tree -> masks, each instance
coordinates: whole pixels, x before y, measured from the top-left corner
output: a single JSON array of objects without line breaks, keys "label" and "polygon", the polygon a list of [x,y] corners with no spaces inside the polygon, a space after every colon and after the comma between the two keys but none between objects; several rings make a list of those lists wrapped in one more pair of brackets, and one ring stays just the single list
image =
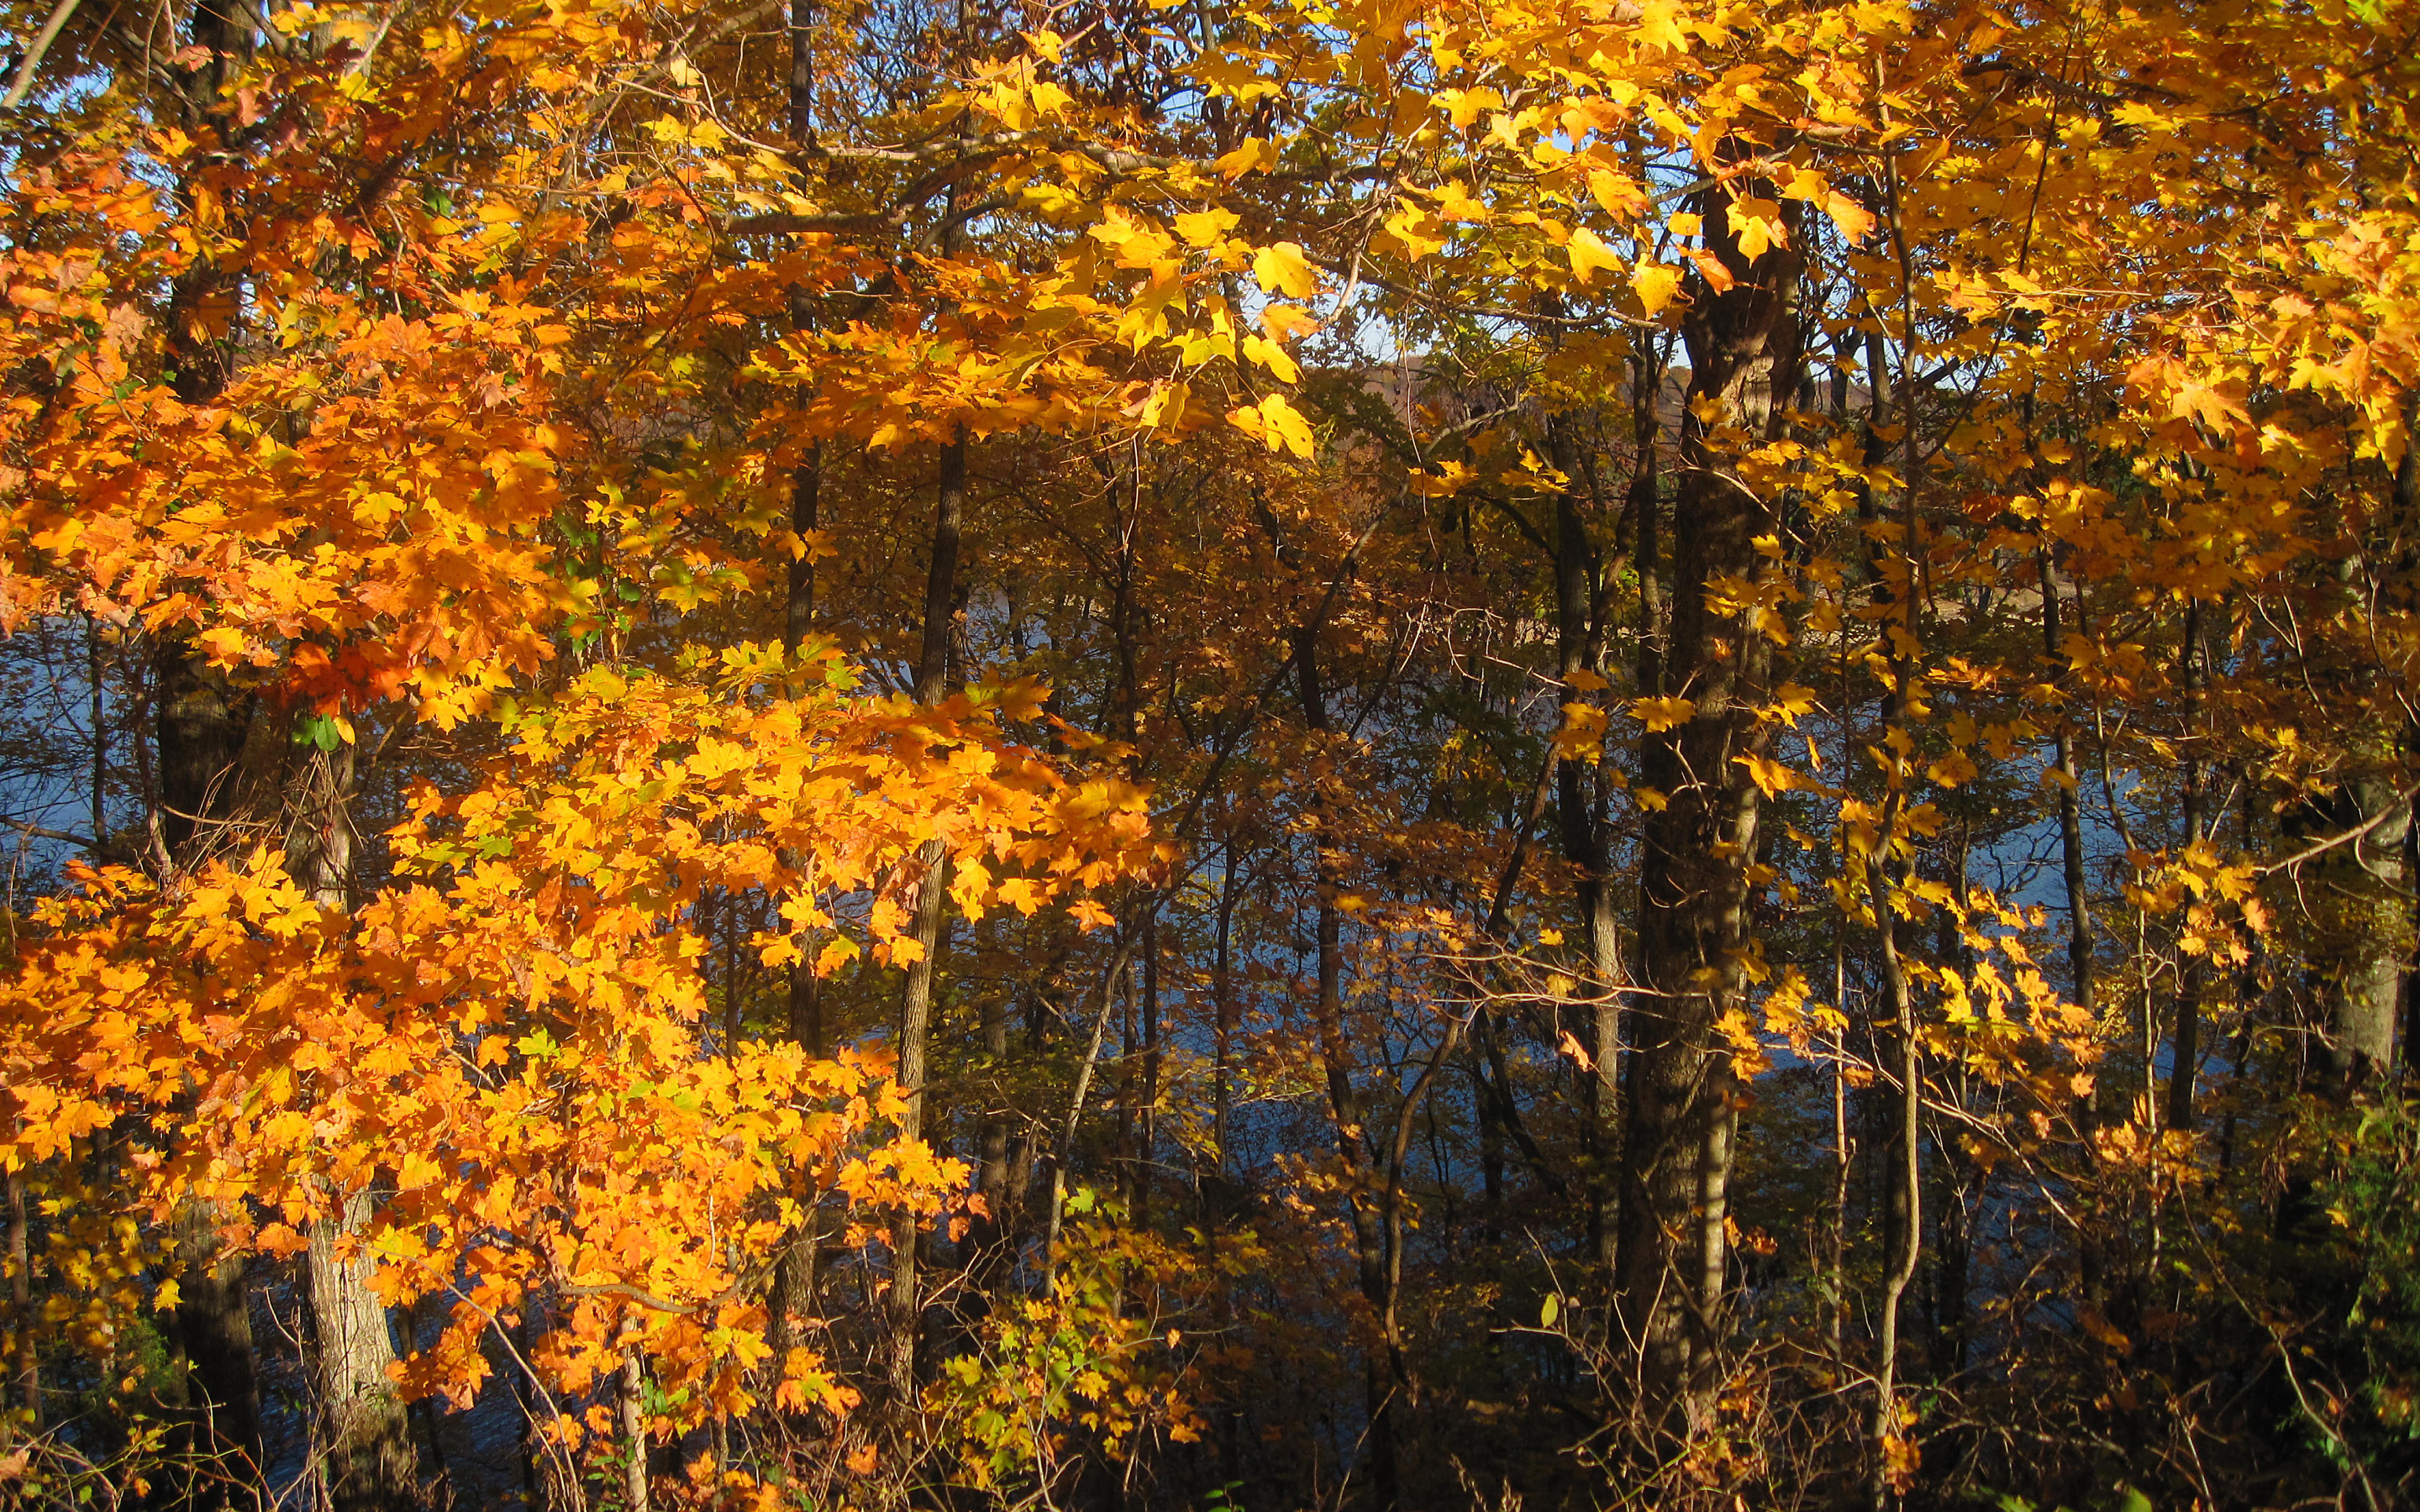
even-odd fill
[{"label": "tree", "polygon": [[[0,1002],[12,1496],[247,1502],[305,1462],[332,1505],[534,1500],[654,1504],[1261,1505],[2033,1504],[2389,1504],[2412,1489],[2404,1362],[2366,1321],[2397,1318],[2410,906],[2416,248],[2410,6],[2228,0],[2126,11],[1756,3],[853,7],[172,6],[158,16],[26,0],[0,98],[0,733],[14,834]],[[507,1486],[463,1446],[468,1413],[511,1413],[525,1457]]]}]

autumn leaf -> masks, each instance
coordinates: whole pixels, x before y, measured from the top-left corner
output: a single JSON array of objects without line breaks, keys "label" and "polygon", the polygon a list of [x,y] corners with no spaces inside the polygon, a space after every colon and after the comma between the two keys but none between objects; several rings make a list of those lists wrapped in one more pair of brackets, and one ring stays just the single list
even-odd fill
[{"label": "autumn leaf", "polygon": [[1254,277],[1265,291],[1296,299],[1309,299],[1316,293],[1316,280],[1298,243],[1281,241],[1259,249],[1254,255]]},{"label": "autumn leaf", "polygon": [[1633,716],[1642,721],[1651,733],[1660,733],[1673,729],[1689,720],[1696,714],[1696,704],[1688,699],[1668,696],[1635,700],[1630,706]]},{"label": "autumn leaf", "polygon": [[1659,263],[1642,262],[1634,267],[1630,282],[1647,314],[1655,315],[1672,301],[1683,278],[1680,270]]},{"label": "autumn leaf", "polygon": [[1601,270],[1620,270],[1623,260],[1609,249],[1588,228],[1574,229],[1565,249],[1575,279],[1586,285]]}]

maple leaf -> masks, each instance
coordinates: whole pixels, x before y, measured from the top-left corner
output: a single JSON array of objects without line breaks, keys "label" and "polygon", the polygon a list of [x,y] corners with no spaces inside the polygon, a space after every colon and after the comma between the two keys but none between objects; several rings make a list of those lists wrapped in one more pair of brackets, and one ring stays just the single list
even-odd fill
[{"label": "maple leaf", "polygon": [[1267,292],[1297,299],[1311,299],[1316,292],[1316,280],[1300,245],[1291,241],[1280,241],[1259,249],[1254,255],[1254,278]]},{"label": "maple leaf", "polygon": [[1773,246],[1788,244],[1788,229],[1779,217],[1779,207],[1775,201],[1750,196],[1742,196],[1730,202],[1724,210],[1730,229],[1736,239],[1744,257],[1752,264],[1760,258]]},{"label": "maple leaf", "polygon": [[1268,138],[1251,137],[1235,148],[1219,156],[1213,165],[1224,178],[1233,181],[1249,173],[1274,167],[1278,161],[1277,149]]},{"label": "maple leaf", "polygon": [[1737,764],[1745,766],[1759,788],[1769,796],[1790,792],[1800,785],[1798,774],[1778,763],[1761,755],[1746,755],[1733,759]]},{"label": "maple leaf", "polygon": [[1659,50],[1674,54],[1686,53],[1689,39],[1678,21],[1680,7],[1678,0],[1644,0],[1638,12],[1637,34],[1641,40]]},{"label": "maple leaf", "polygon": [[1643,261],[1633,268],[1631,283],[1646,313],[1652,316],[1669,304],[1677,293],[1683,279],[1682,270],[1666,265]]},{"label": "maple leaf", "polygon": [[1553,735],[1554,748],[1562,759],[1593,762],[1599,759],[1607,724],[1606,716],[1601,708],[1581,702],[1569,702],[1561,705],[1562,718]]},{"label": "maple leaf", "polygon": [[1230,413],[1230,420],[1239,429],[1264,442],[1271,451],[1287,450],[1307,460],[1313,455],[1314,438],[1308,423],[1282,395],[1270,394],[1257,406],[1241,408]]},{"label": "maple leaf", "polygon": [[1694,702],[1685,698],[1667,696],[1636,700],[1630,706],[1633,716],[1642,721],[1651,733],[1661,733],[1677,727],[1694,717],[1697,707]]},{"label": "maple leaf", "polygon": [[1233,211],[1221,207],[1215,207],[1207,210],[1179,214],[1174,219],[1173,224],[1179,236],[1194,247],[1208,247],[1218,242],[1239,224],[1239,217]]},{"label": "maple leaf", "polygon": [[1601,270],[1620,270],[1623,261],[1591,231],[1583,227],[1573,230],[1565,248],[1575,277],[1582,284],[1588,284]]}]

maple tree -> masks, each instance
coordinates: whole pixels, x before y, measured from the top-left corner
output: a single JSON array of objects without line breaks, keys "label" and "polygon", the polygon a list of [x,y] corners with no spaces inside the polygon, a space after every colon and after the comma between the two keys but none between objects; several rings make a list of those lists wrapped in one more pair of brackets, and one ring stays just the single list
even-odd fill
[{"label": "maple tree", "polygon": [[0,992],[9,1495],[163,1505],[1097,1505],[2398,1504],[2415,1487],[2410,1055],[2420,276],[2418,9],[2401,0],[2209,0],[2152,8],[1699,0],[1244,0],[1142,6],[103,5],[25,0],[0,100],[0,615],[15,848]]}]

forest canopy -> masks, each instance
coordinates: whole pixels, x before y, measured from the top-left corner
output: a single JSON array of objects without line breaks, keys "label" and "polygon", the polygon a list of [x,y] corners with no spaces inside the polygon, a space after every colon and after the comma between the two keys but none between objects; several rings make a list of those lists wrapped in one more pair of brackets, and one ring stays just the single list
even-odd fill
[{"label": "forest canopy", "polygon": [[2420,1504],[2420,5],[2412,0],[0,0],[0,835],[10,857],[0,930],[0,1501],[35,1507],[697,1509],[2387,1508]]}]

